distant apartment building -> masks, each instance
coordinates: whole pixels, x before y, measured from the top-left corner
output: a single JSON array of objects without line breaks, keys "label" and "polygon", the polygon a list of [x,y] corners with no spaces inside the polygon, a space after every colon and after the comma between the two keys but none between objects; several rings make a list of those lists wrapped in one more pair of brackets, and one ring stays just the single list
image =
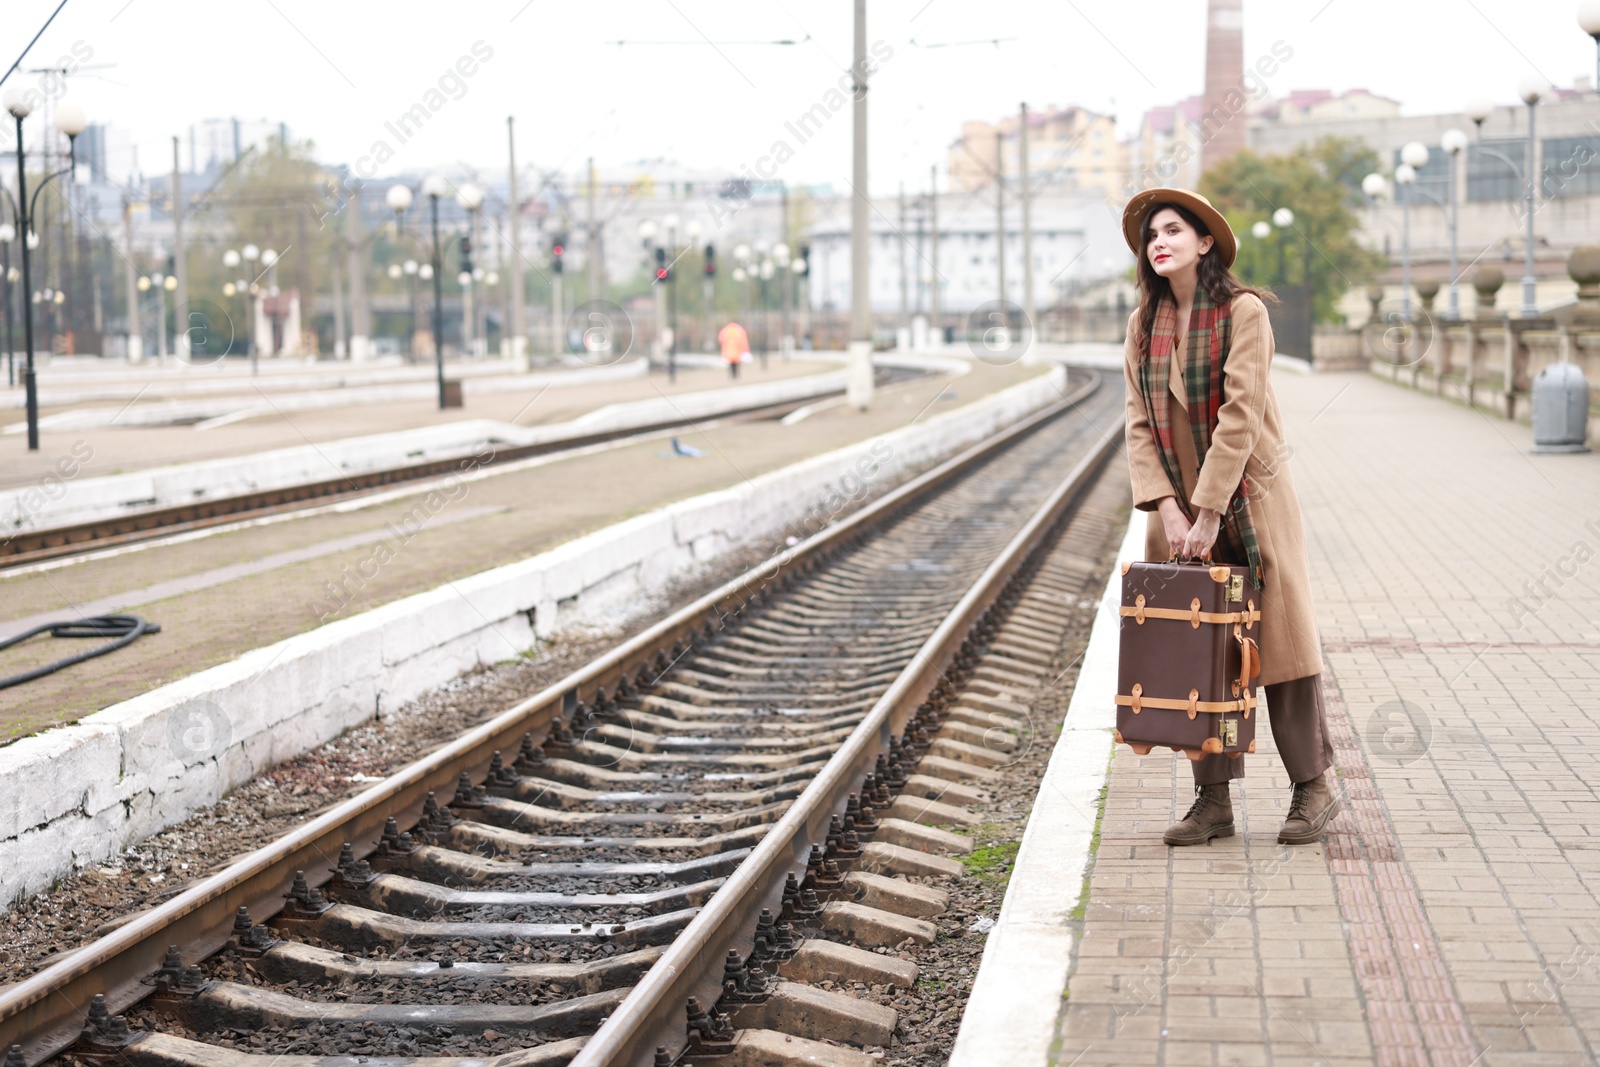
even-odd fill
[{"label": "distant apartment building", "polygon": [[[1110,195],[1121,187],[1126,167],[1126,147],[1118,141],[1114,116],[1100,114],[1080,107],[1047,107],[1029,113],[1028,140],[1028,170],[1033,188]],[[952,191],[965,192],[993,185],[996,173],[1003,174],[1008,186],[1021,180],[1020,113],[995,122],[975,121],[964,122],[960,135],[947,149],[947,169]]]},{"label": "distant apartment building", "polygon": [[251,147],[263,147],[270,139],[278,138],[288,142],[289,132],[285,123],[263,120],[247,120],[232,117],[200,120],[189,128],[187,142],[189,171],[199,173],[228,166]]},{"label": "distant apartment building", "polygon": [[[947,323],[999,299],[1001,241],[997,243],[995,206],[980,194],[952,192],[940,195],[936,222],[923,196],[909,204],[904,227],[899,226],[897,201],[875,200],[872,214],[870,302],[875,315],[894,315],[904,306],[908,315],[925,314],[932,308],[932,288],[937,285],[941,320]],[[1031,209],[1034,303],[1042,309],[1053,305],[1069,290],[1122,269],[1126,261],[1117,221],[1105,208],[1104,195],[1051,191],[1036,196]],[[811,251],[809,293],[812,309],[824,313],[841,313],[849,310],[851,234],[848,196],[815,201],[817,220],[806,230]],[[1025,305],[1021,205],[1011,203],[1005,212],[1005,299],[1017,307]]]},{"label": "distant apartment building", "polygon": [[[1309,100],[1251,126],[1250,148],[1264,155],[1284,154],[1328,136],[1360,140],[1378,153],[1378,170],[1390,184],[1385,196],[1367,203],[1361,214],[1366,244],[1389,255],[1397,273],[1404,229],[1404,191],[1392,181],[1402,146],[1415,140],[1430,149],[1426,165],[1418,169],[1410,197],[1410,244],[1415,278],[1448,281],[1452,180],[1459,218],[1457,244],[1463,287],[1478,266],[1495,265],[1510,279],[1499,293],[1502,308],[1516,304],[1526,242],[1526,190],[1520,173],[1528,168],[1528,109],[1508,90],[1480,128],[1464,113],[1401,116],[1398,103],[1358,90],[1326,100]],[[1565,298],[1571,284],[1565,276],[1565,258],[1575,245],[1595,242],[1600,231],[1600,98],[1586,78],[1569,87],[1553,87],[1536,106],[1532,169],[1538,180],[1534,196],[1535,276],[1541,280],[1540,306]],[[1454,159],[1441,148],[1441,135],[1451,127],[1465,132],[1468,147]]]}]

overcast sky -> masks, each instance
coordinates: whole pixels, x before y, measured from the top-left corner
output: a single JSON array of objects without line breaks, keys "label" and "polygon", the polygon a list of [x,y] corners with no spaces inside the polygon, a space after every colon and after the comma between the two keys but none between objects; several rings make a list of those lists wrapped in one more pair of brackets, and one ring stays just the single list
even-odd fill
[{"label": "overcast sky", "polygon": [[[170,167],[170,138],[200,119],[235,116],[286,122],[295,136],[313,139],[321,160],[354,164],[383,140],[394,154],[375,174],[442,166],[503,167],[506,115],[517,117],[520,162],[543,168],[576,168],[591,154],[601,168],[660,158],[695,168],[736,170],[753,164],[783,138],[795,150],[778,175],[792,181],[845,183],[850,167],[850,119],[847,105],[803,145],[784,125],[826,98],[851,60],[850,0],[481,0],[363,3],[333,0],[72,0],[22,63],[25,69],[92,52],[68,91],[95,120],[126,130],[146,172]],[[919,189],[965,119],[994,119],[1025,100],[1033,107],[1074,104],[1115,112],[1125,135],[1136,129],[1143,110],[1200,91],[1203,80],[1205,0],[870,0],[867,37],[886,55],[871,96],[872,186],[887,194],[900,181]],[[1563,85],[1595,71],[1595,43],[1577,28],[1575,0],[1245,0],[1246,63],[1283,41],[1294,53],[1270,82],[1270,90],[1365,87],[1401,101],[1407,114],[1456,110],[1473,94],[1515,103],[1518,81],[1535,76]],[[6,0],[0,59],[8,67],[59,0]],[[403,142],[387,127],[418,102],[445,104]],[[450,74],[465,56],[471,77]],[[6,85],[40,77],[19,70]]]}]

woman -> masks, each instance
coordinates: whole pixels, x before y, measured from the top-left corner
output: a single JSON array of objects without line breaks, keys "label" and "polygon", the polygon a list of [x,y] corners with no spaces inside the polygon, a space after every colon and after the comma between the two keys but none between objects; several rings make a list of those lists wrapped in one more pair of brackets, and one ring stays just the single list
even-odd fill
[{"label": "woman", "polygon": [[[1138,260],[1139,306],[1130,318],[1125,352],[1127,445],[1135,508],[1157,514],[1147,521],[1146,559],[1213,558],[1254,569],[1262,590],[1260,637],[1261,672],[1274,738],[1294,787],[1288,813],[1278,839],[1282,843],[1314,843],[1341,807],[1332,787],[1332,750],[1323,703],[1320,649],[1314,617],[1301,514],[1286,462],[1289,453],[1269,375],[1275,345],[1261,293],[1243,285],[1230,271],[1237,245],[1227,221],[1204,197],[1188,190],[1160,188],[1143,191],[1128,202],[1123,215],[1123,234]],[[1197,797],[1185,818],[1165,831],[1168,845],[1196,844],[1235,833],[1228,782],[1244,776],[1244,759],[1214,754],[1192,762]]]}]

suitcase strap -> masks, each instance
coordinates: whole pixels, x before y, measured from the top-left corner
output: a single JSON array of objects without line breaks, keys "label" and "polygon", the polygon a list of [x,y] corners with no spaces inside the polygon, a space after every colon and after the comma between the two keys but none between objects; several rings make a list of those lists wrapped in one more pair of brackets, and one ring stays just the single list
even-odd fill
[{"label": "suitcase strap", "polygon": [[1252,690],[1245,690],[1238,699],[1227,701],[1200,701],[1198,689],[1191,689],[1188,700],[1144,696],[1142,684],[1134,683],[1131,694],[1117,694],[1116,705],[1131,707],[1133,714],[1138,714],[1145,708],[1168,710],[1186,711],[1190,719],[1196,718],[1197,714],[1202,712],[1210,714],[1234,712],[1243,712],[1246,718],[1256,706],[1257,700]]},{"label": "suitcase strap", "polygon": [[1244,610],[1229,612],[1209,612],[1200,610],[1199,598],[1192,599],[1189,610],[1147,607],[1145,596],[1139,593],[1133,607],[1123,606],[1118,608],[1120,616],[1135,618],[1137,625],[1143,625],[1147,618],[1187,621],[1197,630],[1202,623],[1225,624],[1241,624],[1248,629],[1260,620],[1260,612],[1251,600]]}]

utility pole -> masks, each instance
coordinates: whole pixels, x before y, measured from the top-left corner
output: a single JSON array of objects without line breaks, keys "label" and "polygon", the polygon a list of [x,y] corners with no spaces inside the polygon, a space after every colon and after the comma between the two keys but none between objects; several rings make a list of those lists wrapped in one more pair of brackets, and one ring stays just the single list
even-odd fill
[{"label": "utility pole", "polygon": [[906,230],[907,224],[904,183],[900,182],[898,197],[898,234],[900,294],[900,309],[897,338],[900,330],[909,330],[909,298]]},{"label": "utility pole", "polygon": [[995,137],[996,158],[995,165],[996,209],[996,255],[998,275],[998,290],[999,312],[1005,324],[1004,336],[1009,339],[1010,317],[1006,299],[1004,188],[1003,133],[997,129]]},{"label": "utility pole", "polygon": [[938,267],[939,238],[938,217],[937,165],[930,165],[930,191],[929,195],[930,211],[930,317],[933,339],[933,348],[941,347],[943,343],[943,332],[940,322],[940,275]]},{"label": "utility pole", "polygon": [[[476,358],[479,339],[477,331],[477,302],[475,298],[476,279],[464,262],[462,266],[468,280],[461,286],[463,303],[462,326],[464,359]],[[470,250],[470,262],[474,270],[482,255],[478,229],[479,211],[472,208],[469,213],[469,225],[468,238]]]},{"label": "utility pole", "polygon": [[602,271],[603,258],[601,254],[597,204],[597,174],[592,157],[588,159],[587,234],[586,268],[588,279],[588,301],[605,299]]},{"label": "utility pole", "polygon": [[349,350],[346,337],[344,288],[342,279],[343,271],[336,255],[330,261],[331,282],[333,291],[334,317],[334,355],[336,359],[348,358]]},{"label": "utility pole", "polygon": [[847,371],[847,398],[858,410],[865,410],[871,402],[874,388],[872,356],[872,318],[870,302],[870,205],[868,198],[866,28],[866,0],[854,0],[854,32],[852,74],[854,83],[851,236],[851,325]]},{"label": "utility pole", "polygon": [[350,184],[348,201],[346,205],[346,219],[350,305],[350,327],[349,358],[352,363],[364,362],[370,357],[371,327],[369,310],[366,302],[365,279],[365,246],[362,236],[360,210],[360,182]]},{"label": "utility pole", "polygon": [[173,153],[172,208],[174,232],[174,276],[176,280],[175,301],[176,319],[174,325],[175,335],[175,353],[180,361],[187,362],[190,351],[188,327],[189,317],[188,308],[186,255],[183,238],[183,197],[180,162],[180,138],[174,135],[172,139]]},{"label": "utility pole", "polygon": [[510,355],[516,370],[528,370],[528,357],[524,310],[524,279],[522,265],[520,226],[520,203],[517,186],[517,170],[515,154],[514,117],[507,116],[508,137],[509,204],[510,276]]},{"label": "utility pole", "polygon": [[776,264],[782,295],[781,309],[782,323],[780,346],[782,357],[788,359],[796,346],[791,324],[793,272],[792,265],[798,249],[788,244],[791,240],[788,187],[786,181],[782,187],[782,241],[790,251],[782,263]]},{"label": "utility pole", "polygon": [[126,253],[124,257],[126,293],[128,309],[128,331],[127,352],[129,363],[139,363],[143,360],[142,334],[138,304],[137,273],[134,264],[132,209],[131,197],[125,195],[123,201],[123,216]]},{"label": "utility pole", "polygon": [[1031,213],[1031,193],[1029,173],[1028,142],[1028,127],[1029,117],[1026,102],[1021,104],[1019,141],[1020,161],[1020,182],[1023,264],[1023,319],[1021,340],[1024,348],[1031,344],[1035,331],[1035,319],[1036,309],[1033,287]]}]

